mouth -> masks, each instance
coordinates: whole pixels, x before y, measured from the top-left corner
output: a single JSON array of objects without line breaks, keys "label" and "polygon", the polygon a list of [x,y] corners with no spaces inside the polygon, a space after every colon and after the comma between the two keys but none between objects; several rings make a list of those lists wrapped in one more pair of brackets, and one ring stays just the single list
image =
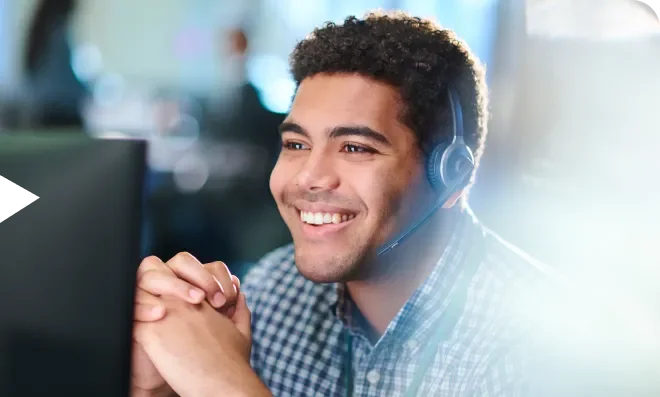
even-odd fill
[{"label": "mouth", "polygon": [[342,231],[354,221],[358,214],[341,209],[326,209],[326,211],[314,211],[302,210],[299,208],[294,208],[297,210],[301,224],[301,229],[306,236],[313,239],[324,238],[335,236]]},{"label": "mouth", "polygon": [[304,224],[314,225],[318,226],[328,224],[339,224],[347,222],[355,218],[355,214],[351,213],[325,212],[315,212],[298,210],[300,215],[300,219]]}]

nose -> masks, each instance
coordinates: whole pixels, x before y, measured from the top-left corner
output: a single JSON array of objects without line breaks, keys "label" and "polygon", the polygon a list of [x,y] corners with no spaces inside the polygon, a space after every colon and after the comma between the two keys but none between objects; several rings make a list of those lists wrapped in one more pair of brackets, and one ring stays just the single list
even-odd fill
[{"label": "nose", "polygon": [[304,164],[296,176],[295,182],[297,186],[304,190],[318,192],[336,189],[339,185],[340,179],[334,167],[330,156],[319,150],[315,152],[313,150],[305,160]]}]

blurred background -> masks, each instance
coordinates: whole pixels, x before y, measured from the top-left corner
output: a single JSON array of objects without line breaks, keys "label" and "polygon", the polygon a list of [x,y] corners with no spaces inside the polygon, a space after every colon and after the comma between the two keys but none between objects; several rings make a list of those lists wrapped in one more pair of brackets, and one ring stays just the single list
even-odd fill
[{"label": "blurred background", "polygon": [[0,0],[0,134],[85,134],[103,139],[127,137],[150,141],[144,251],[167,259],[179,251],[190,251],[203,261],[224,260],[238,274],[267,252],[291,239],[268,191],[268,176],[279,152],[276,128],[288,110],[295,86],[288,73],[287,57],[296,42],[324,21],[341,22],[348,14],[360,15],[372,8],[402,9],[418,16],[431,17],[459,34],[487,65],[492,115],[487,149],[469,201],[484,223],[521,248],[599,294],[639,311],[639,325],[658,336],[660,257],[657,247],[660,242],[660,26],[658,1],[606,0],[209,0]]}]

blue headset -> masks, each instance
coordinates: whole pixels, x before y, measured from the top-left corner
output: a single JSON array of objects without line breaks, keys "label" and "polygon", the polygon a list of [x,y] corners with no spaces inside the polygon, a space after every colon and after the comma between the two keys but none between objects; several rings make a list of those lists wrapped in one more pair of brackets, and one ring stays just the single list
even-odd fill
[{"label": "blue headset", "polygon": [[427,176],[431,185],[436,191],[439,197],[435,204],[428,212],[409,228],[389,243],[379,249],[378,256],[384,255],[410,235],[421,225],[456,192],[466,186],[475,167],[473,154],[464,139],[463,118],[459,95],[452,89],[448,89],[448,101],[452,116],[452,140],[447,143],[441,143],[435,146],[428,157],[426,167]]}]

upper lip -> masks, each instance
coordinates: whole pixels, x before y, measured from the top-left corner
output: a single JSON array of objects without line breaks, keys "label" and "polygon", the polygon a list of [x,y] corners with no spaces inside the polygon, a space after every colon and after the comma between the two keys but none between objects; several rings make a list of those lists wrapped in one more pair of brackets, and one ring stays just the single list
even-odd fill
[{"label": "upper lip", "polygon": [[321,203],[314,203],[300,202],[293,205],[300,211],[318,213],[328,213],[351,214],[355,214],[356,212],[349,209],[328,205]]}]

